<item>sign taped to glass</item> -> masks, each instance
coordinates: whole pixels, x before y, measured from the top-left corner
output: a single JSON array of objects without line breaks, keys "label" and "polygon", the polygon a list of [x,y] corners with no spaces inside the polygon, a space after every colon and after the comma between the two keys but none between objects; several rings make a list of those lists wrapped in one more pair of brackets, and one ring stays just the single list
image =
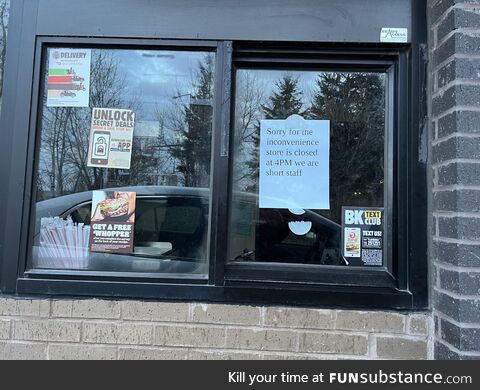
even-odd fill
[{"label": "sign taped to glass", "polygon": [[93,108],[92,115],[88,160],[88,167],[95,167],[125,169],[130,169],[133,140],[133,135],[135,118],[135,114],[132,110],[123,109]]},{"label": "sign taped to glass", "polygon": [[330,137],[330,122],[326,120],[306,120],[298,115],[292,115],[285,120],[261,120],[260,125],[260,161],[259,208],[295,209],[329,209],[329,159]]},{"label": "sign taped to glass", "polygon": [[136,192],[106,191],[92,191],[92,203],[90,237],[90,252],[115,253],[131,253],[133,249],[136,196]]},{"label": "sign taped to glass", "polygon": [[371,207],[342,207],[342,214],[343,254],[349,265],[372,266],[383,266],[383,257],[384,239],[383,235],[384,221],[384,209]]},{"label": "sign taped to glass", "polygon": [[90,88],[91,49],[77,49],[55,48],[49,50],[49,56],[47,82],[47,107],[89,107]]}]

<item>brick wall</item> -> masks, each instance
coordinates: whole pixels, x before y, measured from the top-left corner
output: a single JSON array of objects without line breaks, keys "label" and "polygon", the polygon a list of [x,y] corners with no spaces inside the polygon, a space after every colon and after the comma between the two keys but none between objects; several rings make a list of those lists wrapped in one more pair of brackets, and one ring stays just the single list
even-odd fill
[{"label": "brick wall", "polygon": [[433,304],[435,323],[435,358],[440,359],[480,359],[480,353],[480,0],[437,0],[429,2],[431,81],[432,98],[431,105],[432,130],[430,135],[431,143],[432,184],[433,188],[432,203],[432,222],[433,238],[431,244],[433,282]]},{"label": "brick wall", "polygon": [[86,300],[40,300],[0,298],[0,359],[374,359],[381,358],[404,359],[408,358],[423,359],[431,357],[431,343],[429,335],[432,327],[429,314],[421,313],[404,314],[389,312],[365,312],[276,307],[256,307],[248,306],[130,301]]}]

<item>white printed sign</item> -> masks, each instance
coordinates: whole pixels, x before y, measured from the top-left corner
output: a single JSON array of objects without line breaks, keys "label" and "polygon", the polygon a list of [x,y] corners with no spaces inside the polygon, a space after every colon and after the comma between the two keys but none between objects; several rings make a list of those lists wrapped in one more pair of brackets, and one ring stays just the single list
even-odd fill
[{"label": "white printed sign", "polygon": [[92,167],[126,169],[130,169],[131,158],[133,142],[133,134],[135,117],[135,113],[130,110],[123,109],[93,108],[92,115],[88,161],[87,166]]},{"label": "white printed sign", "polygon": [[380,42],[393,43],[407,43],[408,41],[408,29],[406,28],[382,28],[380,35]]},{"label": "white printed sign", "polygon": [[306,120],[298,115],[293,115],[285,120],[262,120],[260,124],[260,167],[259,208],[320,209],[329,209],[329,172],[330,122],[326,120]]},{"label": "white printed sign", "polygon": [[91,49],[77,49],[53,48],[49,50],[47,85],[47,107],[89,107],[90,78],[91,54]]}]

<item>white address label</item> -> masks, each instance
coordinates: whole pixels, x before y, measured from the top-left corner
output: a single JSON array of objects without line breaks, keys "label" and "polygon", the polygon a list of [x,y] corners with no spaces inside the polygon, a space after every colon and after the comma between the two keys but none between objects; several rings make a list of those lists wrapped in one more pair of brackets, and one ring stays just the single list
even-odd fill
[{"label": "white address label", "polygon": [[397,43],[407,43],[408,41],[408,29],[406,28],[382,28],[380,36],[380,42]]}]

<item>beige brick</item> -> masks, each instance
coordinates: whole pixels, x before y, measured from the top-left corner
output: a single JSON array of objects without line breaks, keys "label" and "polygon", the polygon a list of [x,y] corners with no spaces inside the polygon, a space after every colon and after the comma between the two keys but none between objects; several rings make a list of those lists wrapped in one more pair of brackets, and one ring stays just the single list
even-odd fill
[{"label": "beige brick", "polygon": [[73,301],[72,310],[72,317],[78,318],[99,319],[116,319],[120,318],[120,302],[116,301],[102,300],[93,299],[89,300],[79,300]]},{"label": "beige brick", "polygon": [[10,339],[11,320],[0,320],[0,339],[7,340],[5,339]]},{"label": "beige brick", "polygon": [[365,355],[367,352],[367,337],[362,335],[355,335],[338,333],[324,332],[307,332],[300,335],[300,351],[304,352],[323,353],[332,353],[350,355]]},{"label": "beige brick", "polygon": [[188,318],[188,303],[175,303],[153,302],[129,301],[124,301],[122,304],[122,318],[126,320],[152,321],[163,322],[185,322]]},{"label": "beige brick", "polygon": [[52,302],[51,309],[51,316],[55,318],[77,318],[100,319],[120,319],[120,302],[116,301],[93,299],[88,299],[86,300],[57,300]]},{"label": "beige brick", "polygon": [[51,360],[115,360],[117,356],[117,347],[84,345],[68,344],[50,344],[48,348],[48,358]]},{"label": "beige brick", "polygon": [[153,336],[153,326],[146,324],[133,324],[135,323],[122,324],[99,322],[85,322],[83,325],[83,341],[90,343],[121,344],[148,345],[152,344]]},{"label": "beige brick", "polygon": [[34,343],[12,342],[0,342],[0,360],[45,360],[47,357],[47,343]]},{"label": "beige brick", "polygon": [[230,350],[190,350],[189,360],[258,360],[262,359],[262,354],[253,352],[242,352]]},{"label": "beige brick", "polygon": [[410,339],[399,337],[388,337],[378,336],[376,339],[377,351],[377,356],[381,358],[396,359],[406,359],[410,360],[427,359],[427,342],[423,340]]},{"label": "beige brick", "polygon": [[13,333],[13,338],[19,340],[51,341],[63,341],[78,342],[80,339],[80,322],[73,322],[50,320],[28,320],[18,320],[14,322]]},{"label": "beige brick", "polygon": [[16,315],[16,301],[15,299],[5,298],[0,298],[0,315],[7,315],[11,316]]},{"label": "beige brick", "polygon": [[266,326],[301,328],[324,329],[329,329],[333,328],[333,312],[330,310],[317,310],[313,309],[291,308],[267,307],[265,310],[265,316],[264,320]]},{"label": "beige brick", "polygon": [[124,360],[184,360],[188,359],[188,349],[152,348],[136,348],[121,347],[119,350],[119,359]]},{"label": "beige brick", "polygon": [[412,315],[414,316],[410,316],[409,320],[408,329],[408,333],[414,335],[427,335],[428,331],[428,319],[426,316],[418,315]]},{"label": "beige brick", "polygon": [[155,329],[155,337],[154,344],[165,346],[183,346],[219,348],[225,346],[225,329],[216,327],[208,326],[204,327],[200,326],[157,326]]},{"label": "beige brick", "polygon": [[37,299],[38,300],[15,298],[2,298],[0,301],[0,315],[12,316],[33,317],[49,317],[50,308],[49,301]]},{"label": "beige brick", "polygon": [[336,323],[336,329],[361,331],[393,333],[403,333],[405,330],[405,316],[400,314],[381,312],[366,312],[346,311],[342,310],[337,312]]},{"label": "beige brick", "polygon": [[38,299],[34,300],[28,299],[16,299],[16,316],[45,317],[49,317],[49,302],[43,301]]},{"label": "beige brick", "polygon": [[259,325],[261,317],[261,308],[257,307],[234,305],[199,304],[192,304],[193,318],[193,322],[204,323],[231,324],[238,325]]},{"label": "beige brick", "polygon": [[51,317],[56,318],[71,318],[72,316],[73,305],[73,301],[69,300],[55,300],[51,302]]},{"label": "beige brick", "polygon": [[295,332],[284,330],[270,330],[258,329],[236,328],[231,329],[227,329],[227,348],[263,350],[270,351],[293,351],[296,349],[297,341],[297,335]]}]

